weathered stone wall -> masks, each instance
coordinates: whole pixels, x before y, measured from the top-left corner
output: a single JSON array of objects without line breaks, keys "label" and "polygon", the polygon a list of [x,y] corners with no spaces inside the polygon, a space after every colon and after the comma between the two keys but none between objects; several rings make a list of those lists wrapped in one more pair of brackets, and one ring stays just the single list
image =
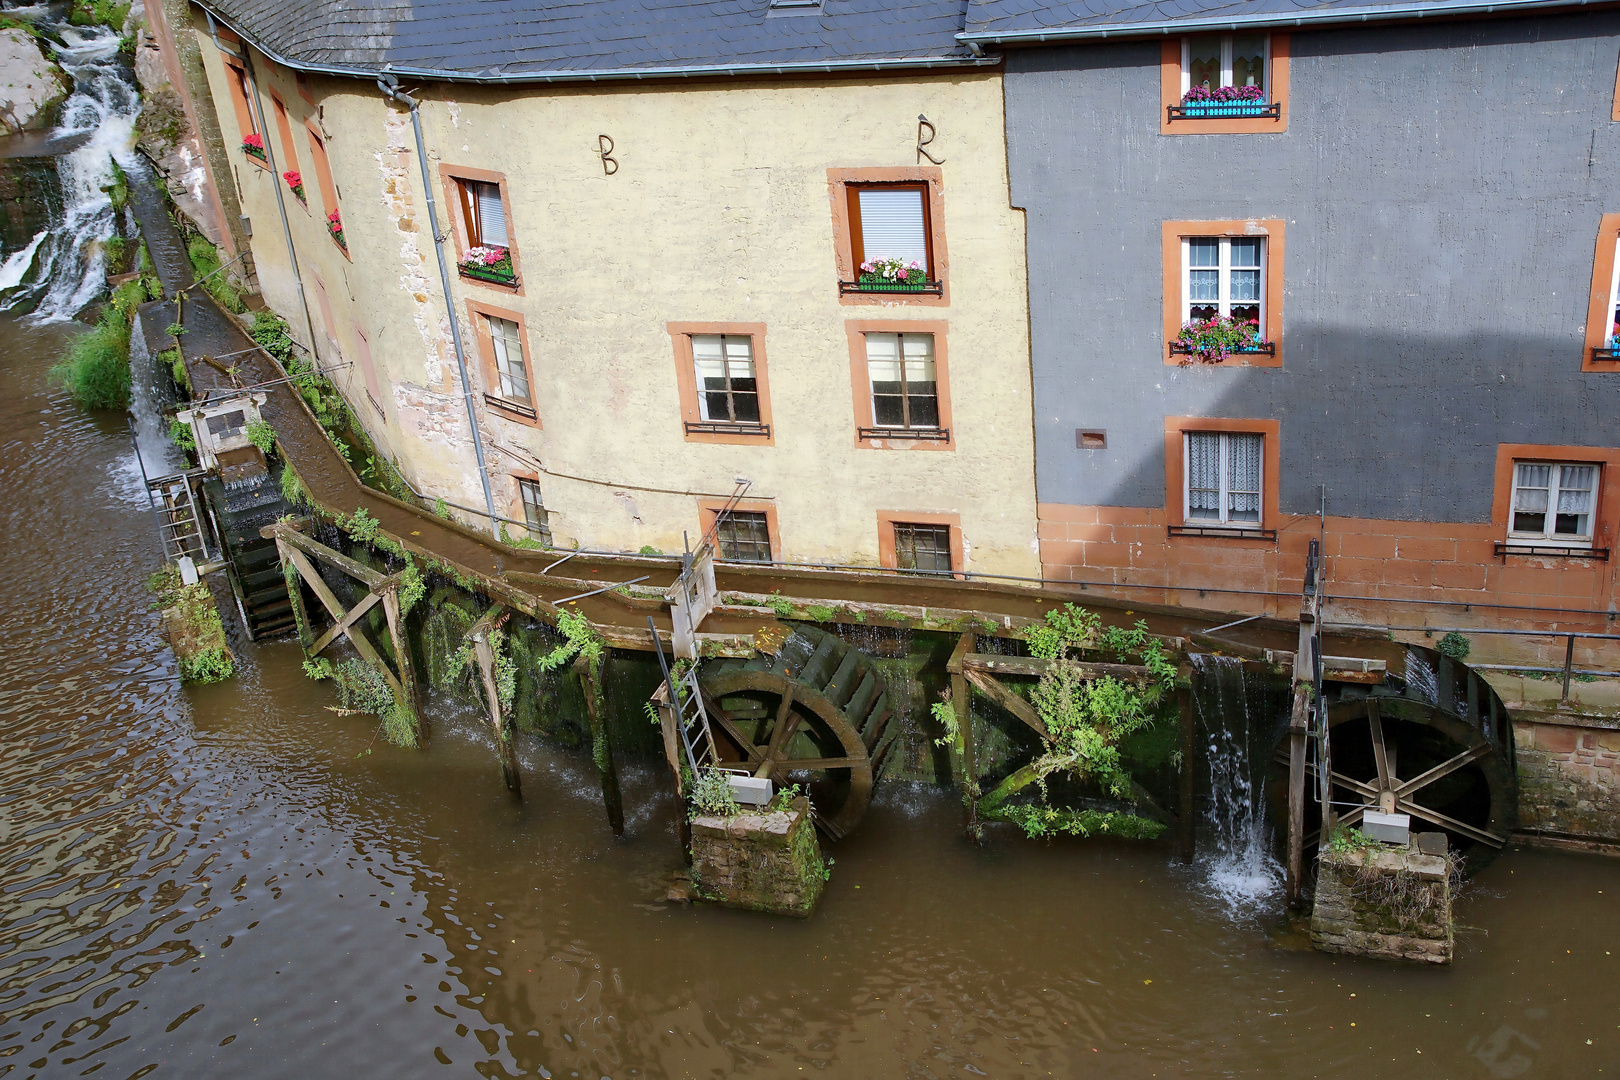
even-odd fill
[{"label": "weathered stone wall", "polygon": [[786,811],[741,814],[731,818],[699,817],[692,821],[693,883],[701,897],[727,906],[804,917],[810,916],[823,890],[826,875],[807,800],[801,797]]},{"label": "weathered stone wall", "polygon": [[1422,854],[1414,847],[1345,854],[1324,851],[1320,858],[1311,925],[1312,946],[1323,952],[1449,965],[1454,951],[1448,859],[1444,856]]},{"label": "weathered stone wall", "polygon": [[1530,721],[1516,715],[1514,725],[1518,766],[1520,827],[1526,831],[1590,840],[1620,842],[1620,721],[1575,717],[1545,717]]}]

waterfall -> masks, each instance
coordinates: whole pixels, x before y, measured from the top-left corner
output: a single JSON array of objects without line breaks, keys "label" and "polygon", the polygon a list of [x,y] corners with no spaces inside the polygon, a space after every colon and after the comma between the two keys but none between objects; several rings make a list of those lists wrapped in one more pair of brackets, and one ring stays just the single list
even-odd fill
[{"label": "waterfall", "polygon": [[[59,42],[56,60],[73,81],[73,91],[63,104],[59,126],[52,132],[52,141],[74,146],[55,160],[64,204],[59,216],[53,212],[50,228],[28,247],[11,255],[0,268],[0,290],[12,289],[0,311],[30,299],[35,301],[33,320],[44,323],[68,321],[103,291],[104,265],[100,243],[114,234],[115,217],[110,198],[101,189],[114,181],[113,159],[129,174],[144,172],[144,165],[133,151],[133,126],[140,109],[138,94],[119,50],[119,34],[105,27],[79,27],[38,19]],[[39,16],[38,9],[7,9],[7,15]]]},{"label": "waterfall", "polygon": [[1250,674],[1237,658],[1194,653],[1194,698],[1201,730],[1206,742],[1209,776],[1209,797],[1202,825],[1199,865],[1207,890],[1234,912],[1264,904],[1280,892],[1284,871],[1272,854],[1272,834],[1265,815],[1263,788],[1272,722],[1268,714],[1273,697],[1260,676]]}]

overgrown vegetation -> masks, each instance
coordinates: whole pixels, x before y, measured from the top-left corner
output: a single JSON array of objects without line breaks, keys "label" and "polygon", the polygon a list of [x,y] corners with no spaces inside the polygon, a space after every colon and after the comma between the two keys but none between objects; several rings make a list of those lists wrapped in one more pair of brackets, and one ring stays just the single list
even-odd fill
[{"label": "overgrown vegetation", "polygon": [[120,31],[128,17],[130,7],[130,3],[120,3],[115,0],[72,0],[69,13],[69,22],[74,25],[84,26],[91,25],[101,25]]},{"label": "overgrown vegetation", "polygon": [[714,817],[729,819],[743,812],[741,806],[735,801],[727,774],[718,768],[704,766],[690,784],[690,814],[691,818],[704,817]]},{"label": "overgrown vegetation", "polygon": [[[1119,743],[1154,724],[1159,709],[1175,682],[1175,666],[1142,621],[1131,627],[1102,627],[1098,614],[1068,604],[1047,612],[1045,624],[1027,631],[1026,641],[1033,656],[1049,661],[1046,670],[1027,697],[1046,730],[1040,755],[1004,779],[978,803],[982,816],[1013,822],[1032,837],[1062,834],[1085,836],[1103,834],[1134,838],[1153,838],[1163,833],[1165,825],[1128,812],[1052,806],[1047,781],[1057,773],[1112,800],[1135,801],[1136,784],[1122,763]],[[1096,674],[1073,655],[1090,651],[1115,662],[1133,662],[1147,670],[1136,680]],[[945,728],[947,744],[960,753],[961,737],[955,710],[947,700],[932,707],[935,716]],[[1032,786],[1040,793],[1035,803],[1014,803],[1010,800]]]},{"label": "overgrown vegetation", "polygon": [[185,585],[176,567],[168,566],[148,579],[148,588],[156,594],[164,615],[166,631],[177,656],[182,682],[211,683],[230,678],[234,673],[234,661],[228,648],[221,620],[211,592],[203,581]]},{"label": "overgrown vegetation", "polygon": [[1333,831],[1329,839],[1328,847],[1331,852],[1340,855],[1349,855],[1369,852],[1380,847],[1379,842],[1367,837],[1361,829],[1339,824]]},{"label": "overgrown vegetation", "polygon": [[267,422],[260,418],[247,423],[245,433],[248,439],[264,454],[268,456],[272,453],[276,440],[276,435],[273,427]]},{"label": "overgrown vegetation", "polygon": [[1457,632],[1453,631],[1447,633],[1439,642],[1437,647],[1439,652],[1448,657],[1459,662],[1466,660],[1471,651],[1471,643],[1465,636]]},{"label": "overgrown vegetation", "polygon": [[418,718],[408,706],[398,701],[383,674],[370,664],[360,659],[347,659],[335,665],[323,660],[305,664],[306,674],[314,678],[329,678],[335,683],[342,708],[375,715],[379,718],[381,735],[391,743],[404,748],[414,748],[418,745],[420,728]]},{"label": "overgrown vegetation", "polygon": [[188,255],[197,279],[218,304],[229,312],[240,314],[247,310],[239,291],[228,281],[228,273],[219,272],[222,265],[218,248],[207,237],[197,234],[190,237],[187,246]]},{"label": "overgrown vegetation", "polygon": [[136,309],[148,299],[145,283],[138,278],[118,287],[103,307],[95,328],[72,339],[64,356],[50,371],[50,378],[68,392],[75,403],[84,408],[123,409],[129,405],[131,382],[129,352],[132,323]]},{"label": "overgrown vegetation", "polygon": [[[288,331],[287,323],[281,317],[269,311],[262,311],[255,314],[254,321],[250,334],[256,343],[265,349],[279,362],[286,366],[295,344]],[[290,369],[288,374],[295,374]]]},{"label": "overgrown vegetation", "polygon": [[589,621],[583,614],[574,611],[564,610],[559,613],[557,628],[565,640],[554,648],[551,652],[537,660],[538,669],[544,673],[555,670],[577,657],[583,657],[589,665],[595,665],[601,658],[605,649],[605,643],[592,627]]}]

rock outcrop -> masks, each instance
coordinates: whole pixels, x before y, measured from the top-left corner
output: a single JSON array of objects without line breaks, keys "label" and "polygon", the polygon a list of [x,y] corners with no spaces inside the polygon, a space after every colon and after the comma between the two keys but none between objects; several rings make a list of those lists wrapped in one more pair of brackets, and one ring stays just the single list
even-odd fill
[{"label": "rock outcrop", "polygon": [[25,29],[0,29],[0,126],[9,134],[46,127],[53,121],[55,108],[71,91],[71,82],[57,65],[46,57],[38,42]]}]

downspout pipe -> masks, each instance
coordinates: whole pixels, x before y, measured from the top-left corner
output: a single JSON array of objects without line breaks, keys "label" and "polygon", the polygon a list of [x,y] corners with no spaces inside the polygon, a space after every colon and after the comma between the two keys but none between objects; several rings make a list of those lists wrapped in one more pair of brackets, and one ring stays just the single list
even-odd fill
[{"label": "downspout pipe", "polygon": [[310,354],[318,366],[317,343],[307,297],[285,207],[279,169],[272,146],[272,141],[262,107],[250,50],[245,48],[239,54],[226,49],[217,36],[217,25],[209,13],[210,33],[216,46],[222,51],[234,56],[242,61],[252,95],[251,105],[256,116],[272,178],[272,183],[286,247],[310,341]]},{"label": "downspout pipe", "polygon": [[419,111],[419,102],[398,88],[397,80],[390,76],[382,76],[377,81],[378,88],[391,100],[405,105],[410,112],[420,171],[451,333],[477,465],[492,534],[500,540],[501,524],[495,509],[463,343],[455,308],[448,265],[444,249],[445,235],[440,232]]}]

